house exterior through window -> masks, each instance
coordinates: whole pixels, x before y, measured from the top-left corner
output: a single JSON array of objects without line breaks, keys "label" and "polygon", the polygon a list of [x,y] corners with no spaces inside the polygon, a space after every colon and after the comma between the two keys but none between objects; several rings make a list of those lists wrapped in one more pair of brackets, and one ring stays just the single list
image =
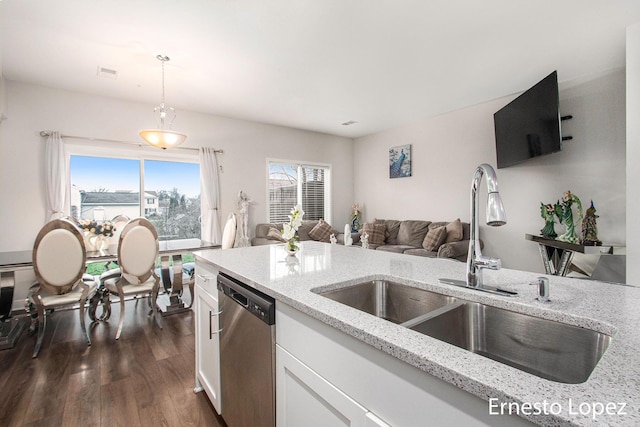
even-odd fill
[{"label": "house exterior through window", "polygon": [[191,162],[163,161],[148,159],[136,159],[105,157],[83,156],[72,154],[70,158],[70,180],[71,184],[70,213],[79,219],[110,220],[121,214],[133,218],[143,216],[153,223],[161,240],[200,238],[200,189],[199,164]]},{"label": "house exterior through window", "polygon": [[302,206],[305,220],[316,220],[323,219],[331,224],[331,169],[330,165],[311,164],[300,162],[268,160],[268,169],[267,192],[269,223],[286,222],[292,208],[298,204]]}]

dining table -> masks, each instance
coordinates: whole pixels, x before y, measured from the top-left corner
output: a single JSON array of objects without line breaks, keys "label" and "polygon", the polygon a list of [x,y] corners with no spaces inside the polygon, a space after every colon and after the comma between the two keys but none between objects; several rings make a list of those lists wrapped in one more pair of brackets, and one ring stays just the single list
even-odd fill
[{"label": "dining table", "polygon": [[[183,262],[183,256],[197,250],[214,249],[220,249],[220,245],[198,239],[181,239],[179,240],[168,240],[159,242],[159,264],[158,271],[164,291],[159,296],[156,303],[163,316],[170,315],[190,310],[193,303],[194,295],[195,264]],[[15,284],[15,272],[22,270],[33,269],[32,250],[0,252],[0,350],[13,347],[24,328],[24,323],[11,314]],[[117,262],[118,254],[118,247],[114,244],[100,250],[90,250],[86,252],[86,263],[106,263]],[[188,305],[185,304],[184,293],[185,278],[190,291]]]}]

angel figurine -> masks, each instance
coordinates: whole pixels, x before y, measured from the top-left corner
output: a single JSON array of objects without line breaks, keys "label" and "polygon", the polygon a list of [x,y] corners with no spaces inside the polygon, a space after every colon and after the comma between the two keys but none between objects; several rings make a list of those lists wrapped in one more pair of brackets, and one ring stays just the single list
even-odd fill
[{"label": "angel figurine", "polygon": [[359,203],[355,203],[352,207],[352,214],[350,219],[351,225],[351,230],[354,234],[355,233],[360,231],[362,227],[361,214]]},{"label": "angel figurine", "polygon": [[560,222],[564,222],[566,229],[565,233],[557,238],[558,240],[574,244],[579,242],[579,240],[575,230],[575,223],[573,217],[573,204],[576,203],[580,222],[583,218],[581,200],[569,191],[565,191],[561,204],[562,208],[562,214]]},{"label": "angel figurine", "polygon": [[557,217],[560,222],[562,214],[562,207],[558,201],[554,204],[546,204],[546,205],[541,202],[540,210],[541,216],[545,221],[545,226],[540,231],[543,237],[551,239],[554,239],[558,236],[554,228]]}]

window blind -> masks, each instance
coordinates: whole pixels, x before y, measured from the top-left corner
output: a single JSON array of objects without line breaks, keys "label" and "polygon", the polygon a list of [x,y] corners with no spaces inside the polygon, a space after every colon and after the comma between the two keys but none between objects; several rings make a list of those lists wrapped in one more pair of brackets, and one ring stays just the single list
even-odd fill
[{"label": "window blind", "polygon": [[269,212],[269,222],[287,222],[291,210],[296,204],[300,204],[305,213],[304,220],[315,220],[324,219],[330,223],[331,204],[330,199],[330,167],[326,166],[310,165],[299,163],[285,163],[269,162],[268,192]]}]

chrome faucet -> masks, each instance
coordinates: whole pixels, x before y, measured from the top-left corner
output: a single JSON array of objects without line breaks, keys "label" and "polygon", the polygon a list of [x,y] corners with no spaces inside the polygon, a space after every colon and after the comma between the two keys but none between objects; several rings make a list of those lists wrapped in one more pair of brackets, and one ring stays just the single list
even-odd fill
[{"label": "chrome faucet", "polygon": [[479,201],[477,194],[483,175],[486,175],[487,186],[488,190],[487,207],[487,217],[486,224],[492,226],[500,226],[506,224],[506,215],[502,201],[499,192],[496,174],[493,168],[487,164],[481,164],[476,168],[471,185],[471,222],[470,239],[467,262],[467,286],[473,288],[483,288],[482,269],[490,269],[497,270],[501,268],[501,259],[488,257],[482,255],[479,241],[479,227],[478,223],[479,207]]}]

